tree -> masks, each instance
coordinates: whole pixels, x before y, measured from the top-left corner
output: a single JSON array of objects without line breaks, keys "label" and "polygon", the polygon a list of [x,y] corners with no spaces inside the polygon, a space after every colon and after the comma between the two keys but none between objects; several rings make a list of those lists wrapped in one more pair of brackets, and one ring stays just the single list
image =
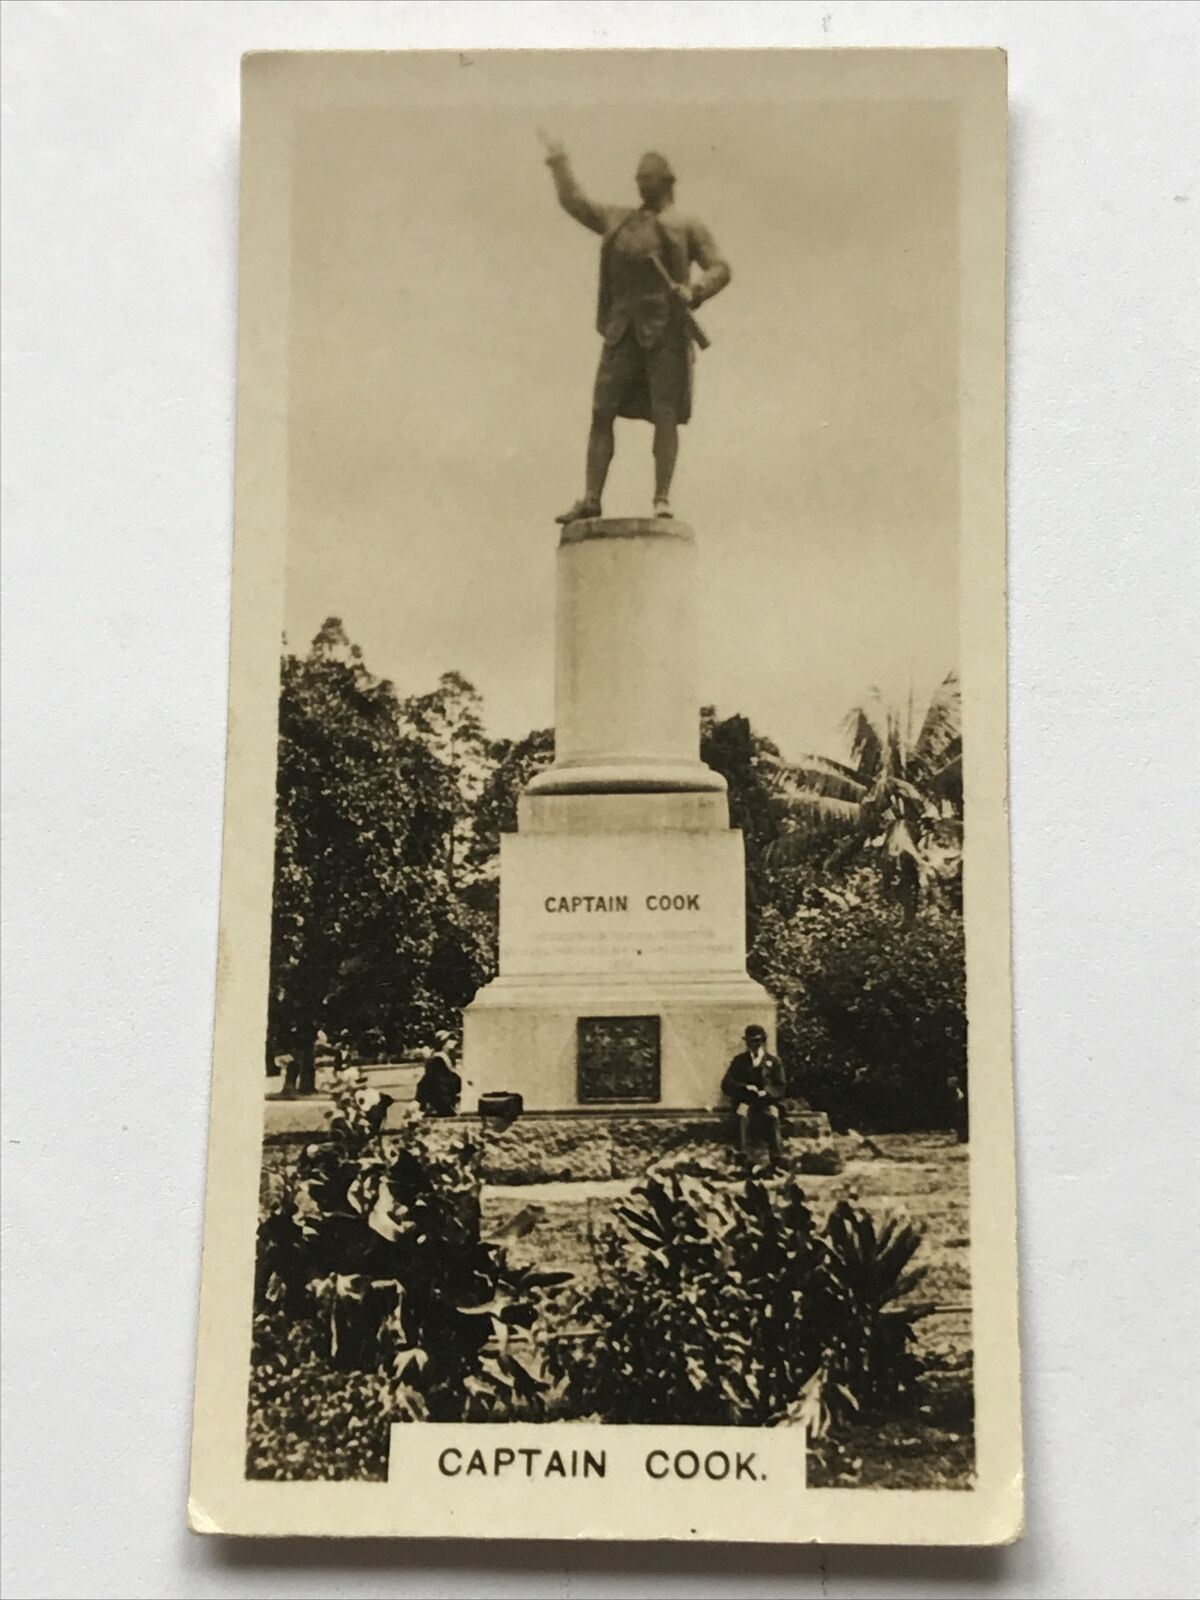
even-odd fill
[{"label": "tree", "polygon": [[401,723],[444,768],[448,794],[452,799],[445,840],[444,869],[448,888],[453,892],[459,886],[470,858],[472,813],[492,771],[493,759],[483,726],[482,699],[473,685],[457,671],[442,673],[435,691],[405,699],[400,706]]},{"label": "tree", "polygon": [[782,803],[791,774],[776,744],[754,730],[746,716],[736,715],[718,720],[711,706],[701,710],[701,758],[707,765],[727,780],[731,826],[741,829],[745,845],[748,939],[752,944],[762,906],[771,900],[776,887],[769,859],[770,849],[779,834]]},{"label": "tree", "polygon": [[369,1035],[398,1041],[408,1029],[438,1016],[438,998],[430,989],[429,968],[440,930],[451,919],[438,862],[456,805],[442,764],[426,746],[403,728],[393,686],[369,673],[337,618],[328,619],[303,657],[284,654],[280,691],[275,876],[272,924],[268,1053],[289,1052],[300,1092],[312,1092],[318,1034],[353,1047]]},{"label": "tree", "polygon": [[865,704],[852,710],[846,720],[851,746],[851,765],[809,755],[792,765],[789,782],[781,788],[781,830],[769,849],[770,865],[783,868],[812,857],[814,841],[835,841],[825,866],[844,866],[859,855],[875,864],[886,890],[902,908],[907,922],[915,918],[925,886],[936,876],[948,881],[952,900],[959,894],[963,805],[961,707],[958,677],[950,672],[936,690],[918,725],[912,696],[904,709],[886,703],[876,689]]},{"label": "tree", "polygon": [[794,1087],[838,1123],[894,1130],[953,1126],[959,1089],[966,1088],[967,1030],[962,916],[931,901],[912,919],[884,893],[874,870],[860,865],[834,885],[812,885],[807,903],[788,912],[773,905],[765,909],[747,967],[778,999],[778,1046]]}]

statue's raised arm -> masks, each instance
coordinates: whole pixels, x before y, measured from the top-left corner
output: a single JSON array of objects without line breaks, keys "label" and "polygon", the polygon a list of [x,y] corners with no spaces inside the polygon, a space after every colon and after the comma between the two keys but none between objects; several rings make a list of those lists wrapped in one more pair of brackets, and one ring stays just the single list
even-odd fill
[{"label": "statue's raised arm", "polygon": [[598,204],[585,195],[574,176],[566,151],[559,140],[538,129],[538,135],[545,151],[546,162],[550,169],[559,202],[566,212],[590,230],[603,235],[620,219],[629,207]]}]

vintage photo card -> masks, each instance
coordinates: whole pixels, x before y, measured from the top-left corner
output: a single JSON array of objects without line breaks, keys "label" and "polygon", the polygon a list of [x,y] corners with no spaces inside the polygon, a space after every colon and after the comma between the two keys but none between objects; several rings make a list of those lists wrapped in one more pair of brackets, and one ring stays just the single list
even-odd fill
[{"label": "vintage photo card", "polygon": [[967,1544],[1015,1539],[1022,1517],[1011,1085],[1005,714],[1004,325],[1006,67],[1000,51],[251,54],[243,67],[236,537],[222,917],[190,1525],[216,1533]]}]

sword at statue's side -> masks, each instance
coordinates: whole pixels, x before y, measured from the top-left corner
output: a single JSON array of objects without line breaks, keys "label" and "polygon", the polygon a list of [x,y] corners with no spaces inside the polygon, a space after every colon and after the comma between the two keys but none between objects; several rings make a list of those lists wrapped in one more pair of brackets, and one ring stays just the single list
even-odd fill
[{"label": "sword at statue's side", "polygon": [[682,301],[677,292],[683,286],[670,276],[658,252],[652,252],[649,258],[660,276],[679,301],[690,336],[701,351],[709,348],[711,341],[705,333],[689,307]]}]

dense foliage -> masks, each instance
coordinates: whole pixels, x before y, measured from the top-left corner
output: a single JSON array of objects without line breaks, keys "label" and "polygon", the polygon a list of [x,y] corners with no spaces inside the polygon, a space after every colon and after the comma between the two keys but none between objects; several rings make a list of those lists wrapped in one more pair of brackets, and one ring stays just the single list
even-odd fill
[{"label": "dense foliage", "polygon": [[710,710],[702,713],[702,755],[728,781],[732,821],[742,829],[746,845],[748,968],[779,1003],[779,1049],[794,1089],[841,1124],[873,1129],[955,1128],[965,1135],[966,1069],[965,957],[961,903],[961,744],[958,681],[950,674],[918,719],[912,707],[888,708],[877,697],[849,714],[847,726],[856,766],[845,766],[814,756],[791,764],[741,716],[718,721]]},{"label": "dense foliage", "polygon": [[860,874],[792,909],[766,908],[750,960],[752,973],[778,996],[779,1045],[798,1093],[829,1111],[836,1125],[895,1130],[955,1126],[966,1078],[965,967],[961,916],[932,904],[911,920],[875,886],[868,874]]},{"label": "dense foliage", "polygon": [[492,1420],[514,1415],[537,1417],[546,1385],[512,1347],[536,1325],[544,1292],[570,1280],[569,1272],[537,1272],[511,1264],[502,1244],[482,1239],[477,1145],[464,1137],[446,1157],[430,1152],[416,1115],[385,1138],[380,1129],[390,1101],[366,1086],[363,1075],[347,1074],[337,1089],[329,1137],[306,1146],[282,1194],[260,1223],[256,1263],[254,1392],[251,1397],[251,1475],[303,1475],[306,1465],[324,1470],[348,1444],[326,1438],[318,1449],[296,1442],[295,1474],[276,1455],[258,1463],[255,1441],[291,1436],[280,1407],[295,1407],[298,1395],[308,1395],[317,1419],[328,1409],[333,1425],[351,1426],[347,1397],[367,1396],[378,1426],[390,1420]]},{"label": "dense foliage", "polygon": [[[304,656],[284,656],[280,700],[276,862],[267,1062],[290,1062],[292,1088],[312,1089],[316,1050],[331,1047],[346,1059],[384,1059],[426,1042],[438,1026],[458,1027],[463,1009],[496,971],[498,854],[501,834],[516,827],[517,799],[534,772],[553,759],[553,732],[541,729],[517,740],[487,738],[479,693],[457,673],[445,673],[434,690],[405,699],[370,673],[336,619],[328,621]],[[847,718],[850,763],[810,755],[793,764],[744,717],[701,712],[701,754],[728,782],[731,820],[745,838],[749,969],[779,1000],[780,1050],[796,1090],[844,1123],[877,1128],[959,1127],[964,1130],[966,1070],[965,978],[961,902],[961,743],[957,681],[950,675],[921,714],[871,699]]]},{"label": "dense foliage", "polygon": [[914,1399],[919,1371],[910,1318],[893,1303],[915,1286],[923,1272],[910,1266],[921,1236],[913,1227],[891,1220],[878,1227],[870,1216],[843,1201],[819,1228],[801,1191],[791,1179],[775,1186],[751,1179],[734,1189],[676,1175],[645,1180],[615,1212],[623,1230],[609,1232],[600,1243],[600,1281],[581,1296],[577,1310],[587,1336],[552,1346],[551,1367],[564,1382],[569,1411],[617,1422],[766,1425],[802,1421],[816,1438],[852,1418],[906,1408]]},{"label": "dense foliage", "polygon": [[736,715],[719,721],[710,707],[701,710],[701,755],[705,763],[727,780],[731,826],[742,831],[745,849],[748,944],[753,942],[761,909],[772,902],[778,890],[777,873],[771,866],[770,851],[781,830],[781,803],[788,768],[774,743],[754,731],[747,717]]},{"label": "dense foliage", "polygon": [[838,1440],[929,1408],[907,1298],[924,1276],[914,1260],[923,1236],[916,1227],[839,1202],[820,1225],[794,1181],[719,1183],[666,1173],[645,1180],[613,1208],[615,1224],[590,1239],[597,1279],[575,1292],[569,1274],[514,1265],[504,1239],[482,1236],[477,1148],[465,1140],[435,1156],[415,1124],[380,1135],[387,1102],[351,1075],[339,1089],[329,1137],[308,1146],[262,1219],[259,1244],[247,1455],[247,1476],[274,1479],[380,1479],[386,1475],[388,1426],[417,1419],[478,1421],[592,1418],[613,1422],[798,1425],[826,1444],[831,1470],[843,1468]]},{"label": "dense foliage", "polygon": [[280,695],[275,867],[267,1060],[290,1057],[298,1089],[312,1087],[314,1054],[321,1039],[361,1058],[399,1049],[450,1022],[495,970],[494,927],[486,909],[472,902],[463,866],[469,849],[462,836],[469,797],[482,786],[476,696],[462,680],[450,674],[432,695],[401,703],[392,685],[371,675],[336,619],[329,619],[304,657],[284,655]]}]

